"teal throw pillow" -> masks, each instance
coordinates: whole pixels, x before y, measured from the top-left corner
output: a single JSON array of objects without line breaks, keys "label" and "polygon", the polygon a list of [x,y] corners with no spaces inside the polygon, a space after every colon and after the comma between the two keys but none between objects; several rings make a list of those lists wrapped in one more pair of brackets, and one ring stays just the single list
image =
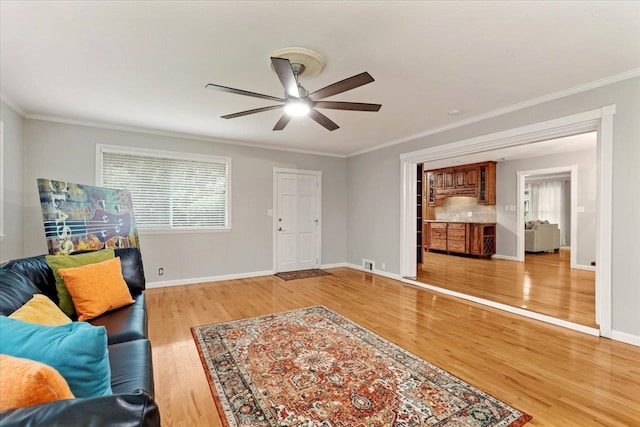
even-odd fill
[{"label": "teal throw pillow", "polygon": [[0,353],[33,360],[43,363],[56,369],[66,380],[74,396],[79,398],[94,397],[112,394],[111,385],[111,374],[108,355],[106,330],[103,326],[97,327],[85,322],[74,322],[59,326],[47,326],[30,323],[0,315]]},{"label": "teal throw pillow", "polygon": [[73,316],[76,312],[70,295],[61,276],[58,271],[61,268],[70,268],[79,267],[108,260],[114,258],[114,248],[110,248],[102,250],[89,252],[76,255],[46,255],[46,260],[53,272],[56,282],[56,287],[58,294],[59,302],[59,306],[63,312],[69,316]]}]

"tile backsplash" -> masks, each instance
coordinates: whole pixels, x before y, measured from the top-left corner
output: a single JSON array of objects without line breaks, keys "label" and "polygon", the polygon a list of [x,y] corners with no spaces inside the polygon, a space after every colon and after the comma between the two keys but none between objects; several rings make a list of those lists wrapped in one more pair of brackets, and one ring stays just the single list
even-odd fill
[{"label": "tile backsplash", "polygon": [[479,205],[476,198],[472,197],[451,197],[444,199],[443,206],[435,208],[435,219],[445,221],[476,222],[485,222],[492,223],[496,222],[496,205]]}]

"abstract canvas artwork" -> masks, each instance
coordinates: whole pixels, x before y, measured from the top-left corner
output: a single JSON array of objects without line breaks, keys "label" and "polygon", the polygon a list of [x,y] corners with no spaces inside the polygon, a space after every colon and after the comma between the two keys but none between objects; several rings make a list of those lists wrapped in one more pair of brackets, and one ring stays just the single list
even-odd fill
[{"label": "abstract canvas artwork", "polygon": [[102,248],[140,247],[135,223],[132,199],[129,191],[112,189],[45,179],[38,179],[38,186],[43,217],[45,236],[50,254],[67,254],[78,251],[104,249]]}]

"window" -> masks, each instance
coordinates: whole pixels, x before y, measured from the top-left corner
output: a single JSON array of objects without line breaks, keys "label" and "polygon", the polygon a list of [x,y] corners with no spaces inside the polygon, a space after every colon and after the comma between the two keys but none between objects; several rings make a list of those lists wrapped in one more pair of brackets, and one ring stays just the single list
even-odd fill
[{"label": "window", "polygon": [[98,163],[98,185],[113,188],[130,190],[133,202],[137,227],[141,230],[191,230],[212,229],[227,230],[231,229],[230,210],[230,195],[231,159],[201,155],[189,155],[163,151],[127,149],[120,147],[97,146]]}]

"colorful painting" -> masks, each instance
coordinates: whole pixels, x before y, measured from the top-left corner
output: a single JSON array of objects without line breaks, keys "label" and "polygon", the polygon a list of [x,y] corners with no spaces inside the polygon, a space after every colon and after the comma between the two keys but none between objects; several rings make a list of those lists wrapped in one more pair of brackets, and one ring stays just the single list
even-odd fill
[{"label": "colorful painting", "polygon": [[135,224],[133,206],[130,192],[126,190],[118,190],[46,179],[37,179],[46,238],[49,254],[67,254],[78,251],[108,248],[139,247],[139,242]]}]

